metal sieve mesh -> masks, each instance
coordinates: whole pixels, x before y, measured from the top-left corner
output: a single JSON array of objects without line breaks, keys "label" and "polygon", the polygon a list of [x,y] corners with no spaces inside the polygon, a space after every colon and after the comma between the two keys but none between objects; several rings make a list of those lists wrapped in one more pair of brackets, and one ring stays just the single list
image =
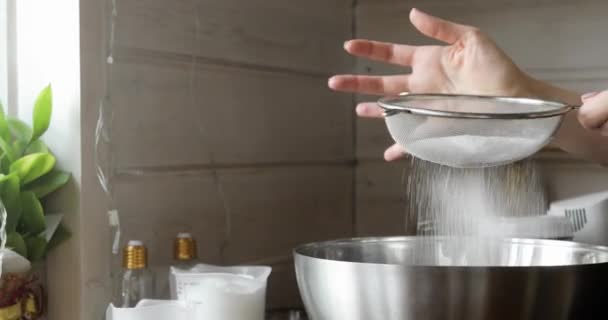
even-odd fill
[{"label": "metal sieve mesh", "polygon": [[564,114],[573,108],[561,103],[525,98],[413,94],[392,98],[384,98],[379,102],[385,111],[385,118],[388,129],[395,142],[402,146],[412,155],[421,159],[448,166],[466,168],[497,166],[520,160],[534,154],[549,142],[561,123]]}]

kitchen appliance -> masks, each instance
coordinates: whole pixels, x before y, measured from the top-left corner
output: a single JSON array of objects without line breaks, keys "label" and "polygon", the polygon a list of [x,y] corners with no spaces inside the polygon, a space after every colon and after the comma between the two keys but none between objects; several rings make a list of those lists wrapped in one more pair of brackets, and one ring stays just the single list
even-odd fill
[{"label": "kitchen appliance", "polygon": [[[306,244],[294,250],[298,285],[309,317],[316,320],[474,320],[587,319],[605,318],[605,304],[608,299],[608,248],[563,241],[543,240],[486,238],[483,242],[478,239],[427,237],[397,237],[352,239]],[[471,247],[471,241],[477,244]]]},{"label": "kitchen appliance", "polygon": [[488,237],[517,238],[548,239],[546,240],[564,240],[573,241],[573,226],[570,219],[564,216],[544,215],[532,216],[493,217],[482,219],[478,225],[477,235]]},{"label": "kitchen appliance", "polygon": [[603,245],[608,246],[608,191],[603,191],[584,195],[558,201],[552,202],[549,207],[548,214],[554,216],[568,217],[571,221],[574,228],[574,241],[592,244]]},{"label": "kitchen appliance", "polygon": [[496,166],[514,162],[525,158],[537,152],[549,142],[560,126],[564,115],[579,106],[572,106],[557,102],[525,98],[438,94],[404,94],[397,97],[388,97],[380,99],[378,103],[384,110],[386,124],[393,139],[415,157],[436,163],[454,167],[468,168]]}]

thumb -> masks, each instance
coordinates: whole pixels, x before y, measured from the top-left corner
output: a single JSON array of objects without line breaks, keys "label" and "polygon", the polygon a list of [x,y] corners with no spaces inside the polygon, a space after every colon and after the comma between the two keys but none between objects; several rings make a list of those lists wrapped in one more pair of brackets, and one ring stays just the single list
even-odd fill
[{"label": "thumb", "polygon": [[429,37],[451,44],[457,42],[464,34],[477,29],[473,27],[459,24],[436,17],[423,12],[420,10],[415,8],[410,11],[410,21],[420,32]]},{"label": "thumb", "polygon": [[578,112],[578,117],[579,121],[584,128],[591,130],[601,129],[603,135],[608,135],[608,91],[605,91],[597,93],[590,93],[582,96],[583,104]]}]

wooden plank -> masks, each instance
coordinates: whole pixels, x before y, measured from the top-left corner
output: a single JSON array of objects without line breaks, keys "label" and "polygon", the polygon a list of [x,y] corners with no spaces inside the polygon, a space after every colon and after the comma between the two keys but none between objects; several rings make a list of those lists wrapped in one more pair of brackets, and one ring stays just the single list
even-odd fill
[{"label": "wooden plank", "polygon": [[204,57],[321,73],[326,73],[332,70],[348,70],[351,65],[343,53],[342,42],[351,36],[351,18],[350,1],[305,1],[295,6],[288,2],[277,0],[258,0],[252,1],[230,0],[179,0],[175,1],[155,0],[127,0],[118,2],[118,12],[116,38],[118,46],[179,54],[196,55]]},{"label": "wooden plank", "polygon": [[353,158],[353,115],[350,95],[334,93],[327,89],[325,79],[245,69],[200,65],[156,59],[133,58],[114,64],[111,99],[115,113],[113,128],[115,139],[115,153],[118,167],[170,166],[208,164],[212,153],[216,163],[244,164],[258,162],[344,161]]},{"label": "wooden plank", "polygon": [[[352,195],[353,167],[280,168],[265,170],[232,170],[221,175],[230,202],[232,229],[230,240],[224,251],[224,263],[236,264],[262,260],[274,257],[291,257],[291,250],[299,245],[311,242],[344,238],[353,236],[353,220]],[[272,308],[301,307],[295,275],[295,270],[290,260],[286,263],[272,263],[273,273],[269,281],[268,296],[268,307]]]},{"label": "wooden plank", "polygon": [[[591,68],[608,66],[605,58],[608,54],[608,46],[602,46],[604,36],[598,30],[606,29],[608,22],[602,14],[608,10],[608,3],[598,0],[593,1],[584,1],[584,5],[576,1],[545,2],[532,5],[502,5],[493,1],[484,1],[472,6],[466,2],[429,2],[426,6],[424,1],[419,2],[420,6],[439,16],[479,27],[494,38],[514,59],[521,66],[532,69],[563,68]],[[357,8],[357,32],[359,37],[367,37],[383,40],[414,44],[432,43],[419,34],[407,21],[408,13],[413,4],[406,2],[364,3]],[[359,67],[360,71],[370,66],[374,72],[394,72],[395,68],[383,68],[376,64],[364,64]],[[572,48],[586,48],[581,50]]]},{"label": "wooden plank", "polygon": [[115,191],[120,218],[123,240],[135,239],[143,241],[148,247],[150,264],[154,266],[166,266],[172,262],[173,240],[178,232],[191,232],[196,238],[200,245],[199,253],[201,260],[210,263],[221,263],[220,244],[223,240],[226,227],[222,203],[210,172],[203,172],[198,174],[188,175],[151,175],[147,176],[123,178],[117,181]]},{"label": "wooden plank", "polygon": [[220,179],[225,185],[225,191],[228,196],[232,215],[232,236],[225,252],[225,258],[228,263],[241,263],[245,261],[290,254],[290,250],[303,243],[346,237],[350,235],[353,228],[352,205],[352,192],[353,171],[351,166],[322,166],[307,168],[246,169],[223,171]]},{"label": "wooden plank", "polygon": [[[480,7],[487,7],[489,3],[495,8],[501,8],[505,6],[512,7],[516,6],[522,8],[529,8],[541,6],[560,4],[569,4],[576,3],[578,4],[591,2],[595,0],[493,0],[489,1],[485,0],[462,0],[458,1],[442,0],[409,0],[405,2],[410,6],[415,7],[441,7],[445,8],[458,7],[465,5],[473,9],[477,9]],[[384,4],[382,5],[393,4],[403,4],[404,0],[358,0],[358,4],[362,6],[369,5]]]},{"label": "wooden plank", "polygon": [[401,161],[394,163],[375,162],[364,162],[357,166],[356,173],[357,178],[356,187],[356,213],[357,221],[356,230],[357,236],[390,236],[412,234],[416,231],[414,221],[408,219],[406,196],[407,162]]},{"label": "wooden plank", "polygon": [[385,150],[394,143],[383,120],[381,119],[373,119],[361,118],[356,120],[357,130],[357,135],[356,133],[357,140],[356,157],[360,160],[382,160]]},{"label": "wooden plank", "polygon": [[549,197],[552,201],[570,198],[596,192],[600,192],[608,190],[608,169],[595,164],[587,162],[567,160],[540,159],[541,166],[545,176],[549,191]]},{"label": "wooden plank", "polygon": [[351,166],[320,166],[316,167],[292,167],[257,169],[228,169],[217,172],[228,205],[229,219],[226,219],[225,210],[210,171],[178,175],[165,174],[123,177],[118,181],[116,189],[124,239],[140,239],[148,243],[151,264],[155,266],[168,266],[171,262],[172,240],[177,232],[191,232],[198,240],[201,260],[208,263],[237,264],[258,263],[271,265],[276,268],[270,284],[268,305],[272,307],[298,307],[300,302],[291,259],[291,250],[300,244],[353,236],[352,191],[353,171]]}]

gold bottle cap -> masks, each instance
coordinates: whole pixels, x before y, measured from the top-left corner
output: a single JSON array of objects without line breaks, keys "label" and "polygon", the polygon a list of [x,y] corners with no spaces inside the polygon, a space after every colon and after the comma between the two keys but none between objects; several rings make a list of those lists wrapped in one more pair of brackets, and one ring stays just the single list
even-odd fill
[{"label": "gold bottle cap", "polygon": [[197,258],[197,251],[196,242],[190,234],[186,233],[179,233],[175,239],[174,244],[174,259],[181,261],[188,261],[193,260]]},{"label": "gold bottle cap", "polygon": [[131,240],[124,249],[123,254],[123,267],[130,270],[137,269],[143,269],[147,267],[147,250],[142,241],[137,241]]}]

